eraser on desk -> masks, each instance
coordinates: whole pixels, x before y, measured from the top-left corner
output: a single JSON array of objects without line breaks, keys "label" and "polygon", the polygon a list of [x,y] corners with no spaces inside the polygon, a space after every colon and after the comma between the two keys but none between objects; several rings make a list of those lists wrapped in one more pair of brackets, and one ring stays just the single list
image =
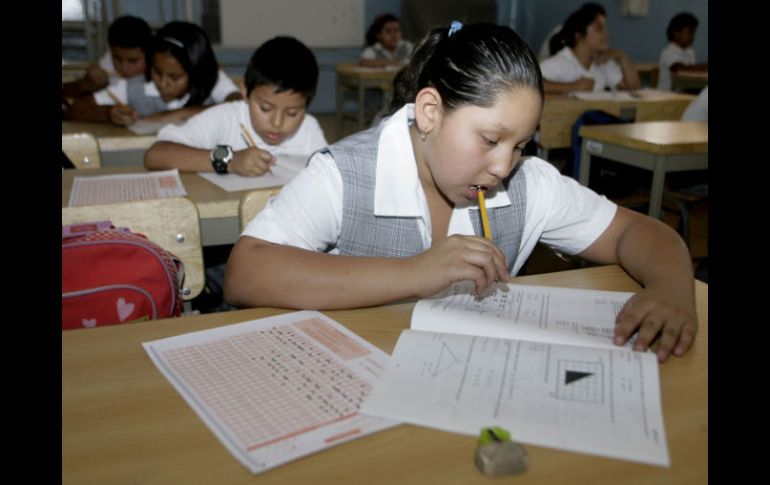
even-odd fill
[{"label": "eraser on desk", "polygon": [[480,472],[489,476],[502,476],[521,473],[526,470],[528,463],[527,453],[524,447],[510,439],[510,433],[500,427],[482,428],[475,454],[475,463]]}]

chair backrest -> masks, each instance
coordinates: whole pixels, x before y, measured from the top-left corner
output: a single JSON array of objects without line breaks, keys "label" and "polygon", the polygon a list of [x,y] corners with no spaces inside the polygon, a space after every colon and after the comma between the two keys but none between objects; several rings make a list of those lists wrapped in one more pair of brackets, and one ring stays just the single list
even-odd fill
[{"label": "chair backrest", "polygon": [[260,189],[251,191],[242,196],[239,205],[239,213],[240,231],[242,231],[251,220],[263,209],[270,198],[276,195],[280,192],[280,188],[274,188],[270,189]]},{"label": "chair backrest", "polygon": [[190,300],[199,295],[204,287],[204,271],[199,214],[196,205],[185,197],[158,199],[92,206],[70,207],[62,207],[62,225],[102,221],[111,221],[115,227],[128,227],[131,231],[145,235],[151,241],[177,256],[184,262],[185,276],[182,292],[185,300]]},{"label": "chair backrest", "polygon": [[100,148],[99,143],[95,136],[89,133],[72,133],[70,134],[62,134],[62,150],[69,158],[73,163],[77,169],[96,168],[101,168],[101,163]]}]

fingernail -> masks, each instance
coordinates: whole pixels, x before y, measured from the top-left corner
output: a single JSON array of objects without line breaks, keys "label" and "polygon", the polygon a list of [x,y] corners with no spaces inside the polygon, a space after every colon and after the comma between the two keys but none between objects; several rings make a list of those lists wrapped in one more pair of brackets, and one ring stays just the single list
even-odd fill
[{"label": "fingernail", "polygon": [[613,338],[613,343],[616,345],[623,345],[624,342],[623,337],[618,335]]}]

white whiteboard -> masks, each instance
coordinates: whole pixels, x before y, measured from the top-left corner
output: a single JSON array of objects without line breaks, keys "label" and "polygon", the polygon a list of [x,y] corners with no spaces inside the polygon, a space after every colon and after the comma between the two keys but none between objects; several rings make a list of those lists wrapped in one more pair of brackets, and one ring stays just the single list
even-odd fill
[{"label": "white whiteboard", "polygon": [[365,30],[364,23],[364,0],[220,0],[221,38],[223,47],[257,47],[267,40],[278,35],[289,35],[295,37],[310,47],[346,47],[363,46]]}]

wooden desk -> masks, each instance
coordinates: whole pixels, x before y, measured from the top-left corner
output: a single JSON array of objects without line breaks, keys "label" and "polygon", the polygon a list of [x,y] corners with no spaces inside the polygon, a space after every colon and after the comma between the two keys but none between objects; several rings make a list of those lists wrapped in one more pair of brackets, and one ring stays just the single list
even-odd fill
[{"label": "wooden desk", "polygon": [[654,90],[640,90],[638,98],[626,101],[612,100],[593,101],[581,100],[565,95],[547,95],[545,101],[540,123],[540,146],[546,150],[562,148],[570,148],[572,144],[572,127],[582,113],[588,110],[601,110],[616,116],[637,121],[679,120],[689,103],[696,97],[692,95]]},{"label": "wooden desk", "polygon": [[633,63],[640,78],[642,87],[656,88],[659,72],[659,66],[657,62]]},{"label": "wooden desk", "polygon": [[90,63],[86,61],[74,60],[66,60],[62,59],[62,83],[73,81],[80,79],[84,76],[87,69],[90,65]]},{"label": "wooden desk", "polygon": [[[297,483],[370,484],[491,484],[490,479],[479,474],[472,460],[476,438],[406,424],[346,443],[253,477],[223,446],[160,373],[143,350],[142,342],[282,313],[276,309],[253,309],[190,317],[62,332],[62,484],[144,483],[291,484]],[[700,327],[693,349],[683,358],[674,357],[660,367],[662,409],[672,466],[665,468],[527,445],[530,467],[523,475],[507,480],[522,484],[679,484],[706,483],[708,479],[708,413],[707,378],[708,340],[708,286],[696,281],[696,294]],[[413,304],[409,303],[357,310],[324,312],[390,354],[402,329],[408,328]],[[609,290],[634,291],[639,288],[617,265],[518,278],[523,283]]]},{"label": "wooden desk", "polygon": [[708,85],[708,71],[680,71],[676,73],[672,73],[671,77],[672,83],[672,90],[696,89],[698,90],[702,89]]},{"label": "wooden desk", "polygon": [[580,134],[583,139],[582,146],[579,181],[583,185],[588,186],[590,171],[591,156],[595,155],[629,165],[653,171],[653,177],[650,195],[649,215],[659,219],[663,192],[664,179],[667,172],[708,169],[708,124],[703,122],[674,122],[650,122],[626,124],[581,126]]},{"label": "wooden desk", "polygon": [[367,88],[377,88],[383,91],[384,95],[383,104],[387,106],[392,92],[392,82],[398,70],[393,69],[366,67],[360,66],[356,63],[341,63],[336,66],[337,85],[336,102],[336,123],[337,135],[341,137],[345,92],[349,89],[357,92],[357,122],[359,130],[363,130],[365,126],[365,92]]},{"label": "wooden desk", "polygon": [[[211,183],[195,173],[180,173],[180,177],[190,199],[195,203],[199,211],[201,222],[201,237],[203,246],[232,244],[236,241],[240,234],[238,214],[239,203],[242,196],[251,190],[229,192]],[[81,170],[65,170],[62,174],[62,207],[67,206],[74,177],[79,176],[93,176],[123,173],[134,173],[147,171],[142,167],[104,167],[99,169]],[[280,187],[262,189],[273,195],[280,191]]]},{"label": "wooden desk", "polygon": [[126,127],[115,125],[111,123],[85,122],[73,121],[62,121],[62,134],[86,132],[91,133],[98,139],[101,151],[136,150],[136,149],[145,150],[149,148],[156,140],[156,135],[136,135]]}]

